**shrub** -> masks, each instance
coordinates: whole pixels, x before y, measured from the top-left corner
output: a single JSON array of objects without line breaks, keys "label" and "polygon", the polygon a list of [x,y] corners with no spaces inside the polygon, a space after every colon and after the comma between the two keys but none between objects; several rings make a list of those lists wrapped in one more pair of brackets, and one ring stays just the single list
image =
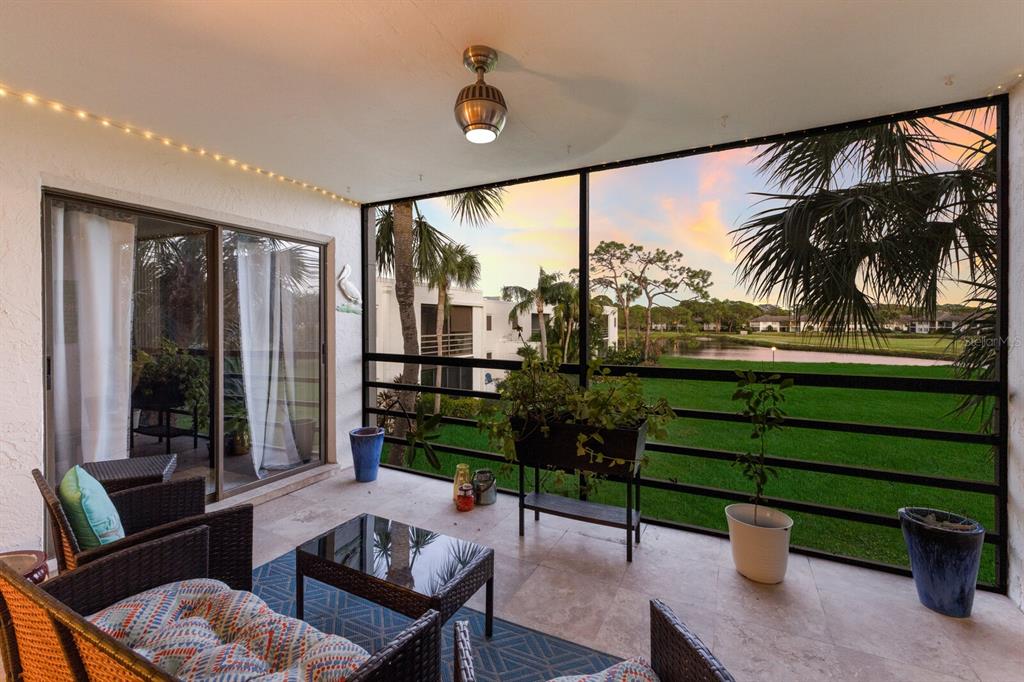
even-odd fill
[{"label": "shrub", "polygon": [[619,347],[606,349],[602,359],[602,363],[608,365],[612,365],[635,366],[640,365],[643,360],[643,351],[642,344],[634,342],[630,344]]},{"label": "shrub", "polygon": [[479,414],[482,401],[478,398],[465,398],[446,396],[442,396],[441,401],[441,412],[446,416],[470,419],[475,419]]}]

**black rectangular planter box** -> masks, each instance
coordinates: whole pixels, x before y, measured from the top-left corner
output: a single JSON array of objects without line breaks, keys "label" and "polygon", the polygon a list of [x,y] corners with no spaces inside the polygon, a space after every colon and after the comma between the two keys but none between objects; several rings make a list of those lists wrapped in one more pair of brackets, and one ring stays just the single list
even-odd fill
[{"label": "black rectangular planter box", "polygon": [[[513,418],[511,425],[516,432],[524,433],[524,425],[528,424],[524,438],[515,442],[517,460],[526,466],[543,468],[558,469],[565,471],[582,470],[597,474],[624,477],[633,476],[638,470],[646,443],[647,421],[635,429],[603,429],[580,424],[552,423],[546,437],[538,424],[528,423]],[[577,443],[579,433],[601,433],[604,443],[588,438],[586,447],[603,455],[602,461],[591,461],[590,457],[577,455]],[[617,465],[614,460],[624,460]]]}]

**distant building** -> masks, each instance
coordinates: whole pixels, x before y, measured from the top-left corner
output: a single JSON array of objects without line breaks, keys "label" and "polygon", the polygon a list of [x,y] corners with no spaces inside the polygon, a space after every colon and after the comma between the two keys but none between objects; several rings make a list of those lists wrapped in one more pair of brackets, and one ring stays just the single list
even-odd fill
[{"label": "distant building", "polygon": [[[881,325],[884,330],[894,332],[917,333],[945,332],[950,333],[957,330],[966,318],[966,314],[961,313],[939,312],[933,320],[920,316],[902,315]],[[761,332],[773,331],[778,332],[797,332],[822,331],[831,328],[831,323],[815,320],[804,315],[762,315],[749,321],[750,331]],[[867,331],[866,324],[846,324],[846,331],[855,332]]]},{"label": "distant building", "polygon": [[933,319],[929,319],[921,317],[914,317],[904,316],[908,318],[905,324],[905,331],[912,333],[930,333],[934,332],[943,333],[951,333],[958,330],[968,316],[964,313],[954,313],[942,311],[938,313]]},{"label": "distant building", "polygon": [[[806,315],[763,315],[750,320],[749,327],[751,331],[764,332],[772,331],[790,333],[821,331],[833,328],[833,324],[829,322],[816,320]],[[866,326],[862,324],[855,324],[851,323],[846,325],[846,331],[866,331]]]},{"label": "distant building", "polygon": [[790,315],[762,315],[749,320],[749,327],[751,331],[762,332],[789,332],[797,326],[793,319]]},{"label": "distant building", "polygon": [[[539,337],[540,323],[537,312],[520,313],[514,326],[508,318],[514,304],[496,297],[484,296],[480,290],[453,288],[449,291],[449,309],[445,328],[440,337],[436,334],[437,291],[417,283],[414,296],[414,312],[420,336],[420,354],[449,356],[488,359],[519,360],[520,332],[529,345],[538,348],[540,343],[529,339]],[[393,278],[377,278],[376,283],[376,352],[403,354],[403,340]],[[442,387],[489,391],[494,382],[504,377],[505,371],[489,369],[444,367],[442,371]],[[618,339],[617,308],[605,305],[600,326],[603,337],[610,346],[616,346]],[[373,363],[375,381],[390,381],[402,371],[400,363]],[[422,364],[421,369],[421,383],[433,384],[435,367]],[[546,306],[545,315],[550,320],[554,306]]]}]

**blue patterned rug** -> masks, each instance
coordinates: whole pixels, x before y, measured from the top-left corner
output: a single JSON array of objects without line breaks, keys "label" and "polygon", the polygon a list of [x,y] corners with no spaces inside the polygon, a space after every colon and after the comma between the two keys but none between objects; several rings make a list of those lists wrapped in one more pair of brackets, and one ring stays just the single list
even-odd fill
[{"label": "blue patterned rug", "polygon": [[[471,628],[477,676],[479,682],[534,682],[564,675],[596,672],[618,662],[618,658],[496,618],[492,640],[483,637],[484,613],[464,607],[443,628],[442,659],[443,680],[451,682],[453,657],[452,626],[453,620],[469,620]],[[342,635],[373,653],[381,648],[409,624],[411,619],[370,602],[307,578],[305,597],[305,620],[322,631]],[[294,616],[295,577],[293,552],[289,552],[255,569],[253,591],[277,612]]]}]

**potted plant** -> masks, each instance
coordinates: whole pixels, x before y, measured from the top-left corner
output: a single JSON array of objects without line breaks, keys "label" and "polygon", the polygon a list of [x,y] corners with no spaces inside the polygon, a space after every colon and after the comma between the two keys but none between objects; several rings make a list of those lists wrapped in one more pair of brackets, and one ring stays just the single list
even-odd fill
[{"label": "potted plant", "polygon": [[781,379],[780,375],[759,376],[752,372],[737,371],[739,379],[732,399],[743,403],[742,414],[750,419],[752,425],[751,438],[757,442],[756,449],[737,455],[735,464],[740,467],[745,478],[753,484],[755,491],[750,503],[738,503],[725,507],[734,564],[739,573],[756,582],[772,584],[780,582],[784,579],[787,567],[792,519],[782,512],[762,504],[765,486],[770,476],[777,476],[777,471],[765,463],[767,434],[780,428],[786,415],[779,405],[785,400],[784,391],[793,385],[793,379]]},{"label": "potted plant", "polygon": [[398,392],[380,391],[377,397],[377,406],[383,410],[400,413],[396,415],[379,415],[377,426],[365,426],[350,431],[350,436],[356,480],[361,482],[376,481],[385,434],[394,431],[396,420],[401,419],[405,422],[405,439],[409,446],[404,453],[405,466],[412,467],[421,448],[429,465],[436,470],[441,470],[441,463],[432,442],[440,438],[441,414],[427,414],[426,409],[427,403],[433,404],[433,400],[425,401],[419,393],[414,393],[415,415],[410,414],[403,404]]},{"label": "potted plant", "polygon": [[132,364],[132,404],[137,408],[147,410],[166,410],[186,406],[195,411],[198,429],[202,430],[209,426],[209,364],[205,357],[188,352],[167,339],[162,339],[160,352],[153,356],[139,349]]},{"label": "potted plant", "polygon": [[503,452],[509,459],[530,466],[583,471],[589,474],[625,476],[635,473],[641,462],[648,433],[657,437],[664,437],[666,424],[675,416],[665,398],[651,403],[645,399],[641,382],[634,374],[615,378],[595,360],[588,368],[588,388],[582,388],[575,376],[560,373],[557,361],[542,361],[535,357],[526,357],[519,370],[512,371],[498,386],[499,400],[480,420],[480,427],[488,434],[491,444]]},{"label": "potted plant", "polygon": [[303,417],[291,417],[290,422],[294,441],[300,458],[304,463],[309,462],[312,456],[316,427],[316,420],[311,418]]},{"label": "potted plant", "polygon": [[252,443],[247,410],[243,399],[237,399],[225,400],[224,409],[225,452],[232,456],[238,456],[249,455]]},{"label": "potted plant", "polygon": [[965,618],[971,615],[984,538],[985,529],[975,520],[952,513],[926,508],[909,507],[898,510],[902,531],[909,554],[912,572],[919,599],[924,606],[948,616]]},{"label": "potted plant", "polygon": [[360,482],[370,482],[376,480],[378,473],[385,432],[384,427],[374,426],[365,426],[353,429],[349,432],[351,449],[353,457],[353,466],[356,480]]}]

